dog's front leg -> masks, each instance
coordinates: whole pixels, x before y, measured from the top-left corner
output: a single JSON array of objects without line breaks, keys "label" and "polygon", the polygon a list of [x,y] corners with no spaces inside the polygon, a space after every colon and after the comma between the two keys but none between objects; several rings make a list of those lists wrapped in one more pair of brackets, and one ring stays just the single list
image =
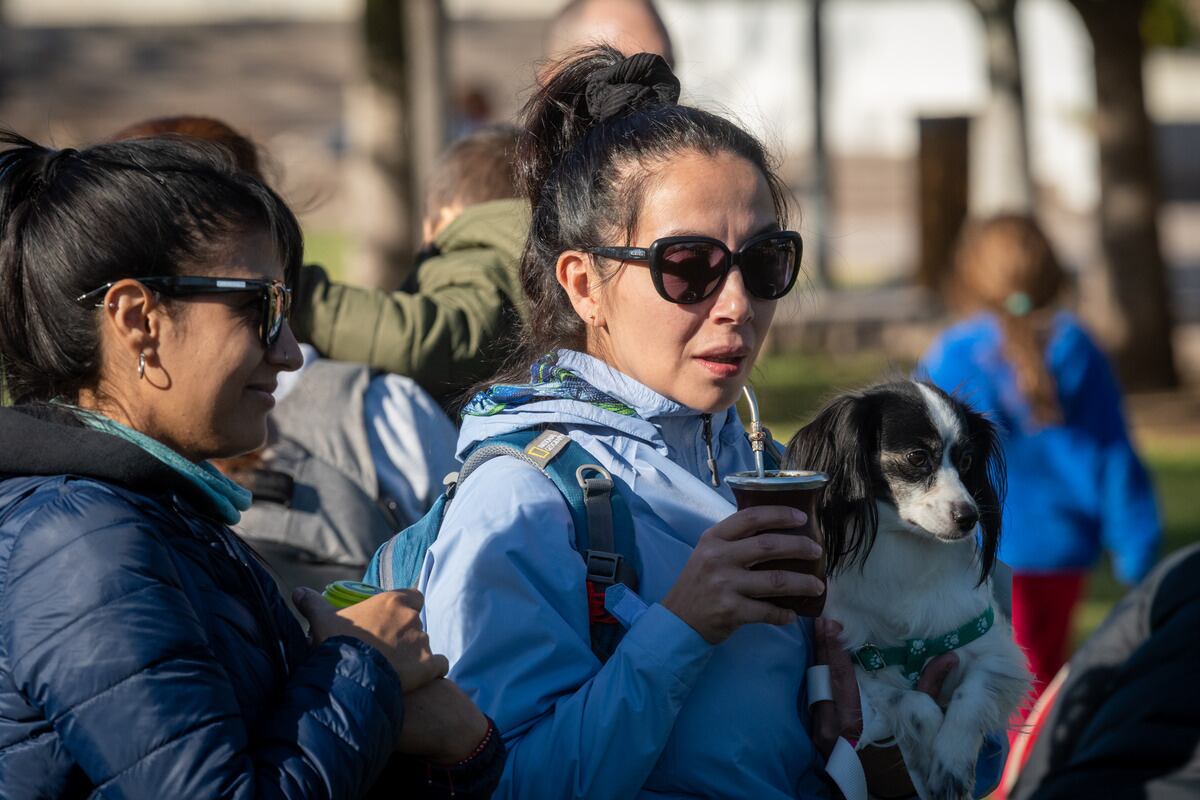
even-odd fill
[{"label": "dog's front leg", "polygon": [[976,763],[986,732],[1003,728],[1024,690],[1025,682],[1017,676],[1009,676],[977,666],[967,670],[960,685],[954,691],[946,710],[944,721],[933,742],[932,762],[928,786],[929,796],[935,800],[958,800],[971,797],[974,788]]},{"label": "dog's front leg", "polygon": [[913,784],[919,796],[927,800],[930,796],[926,790],[932,766],[933,742],[938,731],[943,724],[943,712],[934,699],[924,692],[898,688],[877,680],[870,680],[866,687],[868,698],[879,717],[886,721],[890,734],[894,736]]}]

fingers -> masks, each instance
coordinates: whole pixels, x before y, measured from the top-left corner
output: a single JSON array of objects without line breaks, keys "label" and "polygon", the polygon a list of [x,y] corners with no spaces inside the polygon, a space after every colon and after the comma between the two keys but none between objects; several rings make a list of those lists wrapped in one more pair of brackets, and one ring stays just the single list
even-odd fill
[{"label": "fingers", "polygon": [[739,625],[761,623],[779,626],[790,624],[797,619],[796,613],[791,610],[765,601],[748,598],[743,598],[737,604],[734,616],[736,621]]},{"label": "fingers", "polygon": [[[826,757],[831,751],[839,734],[839,728],[835,703],[828,700],[815,703],[812,708],[813,720],[813,742]],[[815,660],[817,664],[828,665],[830,657],[829,637],[823,634],[825,619],[817,618],[814,622],[815,646]],[[833,674],[831,669],[831,687]]]},{"label": "fingers", "polygon": [[759,506],[738,511],[710,528],[704,535],[729,541],[733,541],[747,537],[764,530],[796,528],[807,523],[807,516],[803,511],[782,506]]},{"label": "fingers", "polygon": [[450,671],[450,660],[438,652],[434,652],[432,660],[433,662],[433,672],[437,673],[438,678],[444,678]]},{"label": "fingers", "polygon": [[311,622],[317,617],[331,613],[332,609],[321,594],[308,587],[297,587],[292,594],[292,602],[298,612]]},{"label": "fingers", "polygon": [[399,590],[393,590],[385,593],[392,596],[393,600],[398,600],[404,605],[418,612],[422,610],[425,600],[422,593],[414,589],[403,589]]},{"label": "fingers", "polygon": [[449,668],[448,660],[445,655],[429,653],[426,642],[425,651],[417,664],[401,676],[403,689],[406,693],[418,690],[446,676]]},{"label": "fingers", "polygon": [[825,588],[823,581],[814,576],[785,570],[761,570],[759,571],[742,571],[736,574],[736,591],[745,596],[753,598],[780,597],[819,597]]},{"label": "fingers", "polygon": [[753,535],[726,545],[729,562],[746,566],[777,560],[815,560],[821,557],[822,547],[809,536],[775,532]]},{"label": "fingers", "polygon": [[862,711],[855,670],[849,654],[842,646],[840,641],[841,625],[835,621],[827,619],[817,619],[814,628],[819,642],[824,641],[823,649],[830,672],[830,680],[833,703],[837,711],[836,717],[838,728],[838,734],[857,738],[862,732]]},{"label": "fingers", "polygon": [[937,700],[941,693],[944,683],[952,671],[958,666],[959,660],[957,654],[951,652],[937,656],[926,665],[918,679],[916,689],[925,693]]}]

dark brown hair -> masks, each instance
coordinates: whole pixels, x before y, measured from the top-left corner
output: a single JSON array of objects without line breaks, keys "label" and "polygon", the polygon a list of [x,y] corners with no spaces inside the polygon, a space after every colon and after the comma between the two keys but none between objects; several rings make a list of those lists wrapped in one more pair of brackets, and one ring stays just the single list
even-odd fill
[{"label": "dark brown hair", "polygon": [[[661,88],[661,79],[675,80],[659,57],[642,54],[627,59],[612,47],[602,45],[576,52],[554,66],[549,81],[538,89],[524,107],[517,161],[519,188],[531,201],[532,222],[520,264],[520,278],[533,324],[524,325],[518,351],[502,378],[519,380],[538,357],[561,348],[584,349],[587,330],[556,278],[556,263],[562,251],[632,242],[645,190],[649,182],[682,153],[733,154],[755,166],[766,179],[780,226],[786,226],[788,195],[766,150],[754,136],[722,117],[675,102],[648,100],[640,88]],[[633,86],[628,95],[640,97],[626,108],[597,115],[589,111],[588,94],[596,95],[596,76],[612,73],[634,58],[654,65],[649,87]],[[593,267],[603,275],[604,263],[595,258]]]},{"label": "dark brown hair", "polygon": [[289,284],[294,282],[302,256],[301,234],[296,219],[281,198],[257,178],[234,163],[228,149],[191,138],[150,138],[103,144],[80,150],[46,148],[12,132],[0,131],[0,356],[5,364],[7,388],[14,403],[77,398],[80,389],[96,386],[100,362],[96,311],[75,302],[81,295],[123,278],[181,274],[203,268],[224,252],[232,237],[263,229],[272,236]]}]

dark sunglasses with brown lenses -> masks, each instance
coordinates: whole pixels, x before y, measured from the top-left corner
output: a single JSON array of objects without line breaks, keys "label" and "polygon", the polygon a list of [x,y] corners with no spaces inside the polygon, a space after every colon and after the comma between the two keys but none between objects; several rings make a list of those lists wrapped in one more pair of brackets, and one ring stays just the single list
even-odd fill
[{"label": "dark sunglasses with brown lenses", "polygon": [[[184,297],[198,295],[255,292],[261,294],[261,311],[259,321],[259,336],[264,347],[268,348],[277,341],[290,311],[291,301],[291,290],[282,282],[274,280],[205,277],[201,276],[151,276],[132,278],[149,289],[170,297]],[[84,306],[100,307],[107,292],[115,282],[110,282],[75,298],[76,302]]]},{"label": "dark sunglasses with brown lenses", "polygon": [[793,287],[799,274],[803,246],[800,234],[794,231],[778,231],[753,236],[733,253],[721,240],[702,236],[674,236],[657,239],[647,248],[625,247],[587,247],[584,252],[620,261],[647,262],[657,293],[667,301],[678,304],[693,304],[705,300],[716,292],[733,266],[739,266],[746,289],[755,297],[766,300],[776,300],[787,294]]}]

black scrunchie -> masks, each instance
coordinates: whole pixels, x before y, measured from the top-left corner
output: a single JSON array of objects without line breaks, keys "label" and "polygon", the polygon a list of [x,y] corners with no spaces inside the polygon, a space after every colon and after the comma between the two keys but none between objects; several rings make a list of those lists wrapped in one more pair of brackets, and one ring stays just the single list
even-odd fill
[{"label": "black scrunchie", "polygon": [[680,82],[660,55],[649,53],[639,53],[624,59],[614,66],[596,71],[588,80],[585,96],[588,113],[597,122],[602,122],[616,116],[649,107],[676,104],[680,93]]}]

